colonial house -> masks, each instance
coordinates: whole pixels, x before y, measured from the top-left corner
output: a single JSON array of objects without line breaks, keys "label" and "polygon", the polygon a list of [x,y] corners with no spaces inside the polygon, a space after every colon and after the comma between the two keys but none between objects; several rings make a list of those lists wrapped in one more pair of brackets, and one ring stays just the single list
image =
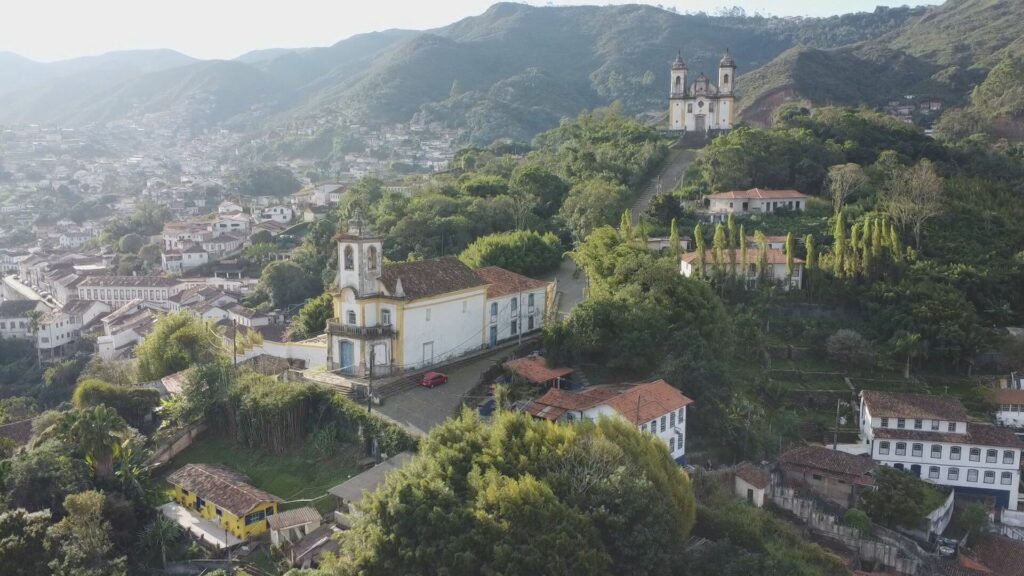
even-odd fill
[{"label": "colonial house", "polygon": [[223,200],[218,206],[217,210],[218,214],[226,214],[242,212],[243,210],[243,206],[237,203],[233,202],[229,200]]},{"label": "colonial house", "polygon": [[172,250],[161,252],[161,259],[162,269],[168,273],[181,273],[198,267],[206,264],[210,262],[210,254],[199,245],[193,243],[179,250]]},{"label": "colonial house", "polygon": [[996,407],[995,417],[998,424],[1017,429],[1024,428],[1024,374],[1011,373],[1009,380],[1004,387],[997,388],[991,391],[990,396]]},{"label": "colonial house", "polygon": [[[787,257],[784,251],[770,248],[766,251],[765,266],[762,274],[765,281],[777,285],[784,290],[801,289],[805,261],[794,256],[792,260],[792,274],[787,273]],[[759,249],[747,249],[746,260],[744,264],[742,251],[737,249],[733,251],[724,250],[721,257],[722,261],[720,266],[722,274],[743,279],[748,288],[755,286],[762,278],[758,273]],[[699,270],[699,252],[689,252],[680,257],[680,273],[687,277],[693,277]],[[713,250],[706,250],[704,256],[704,278],[713,278],[717,274]]]},{"label": "colonial house", "polygon": [[155,304],[136,299],[115,310],[102,319],[103,334],[97,337],[98,355],[105,360],[129,357],[133,349],[149,334],[162,310]]},{"label": "colonial house", "polygon": [[36,336],[36,344],[40,354],[43,358],[52,360],[62,358],[74,350],[74,346],[85,331],[96,324],[102,317],[110,311],[110,306],[104,302],[92,300],[71,300],[59,309],[52,310],[41,319]]},{"label": "colonial house", "polygon": [[547,288],[532,280],[507,271],[489,270],[480,275],[454,257],[384,265],[382,261],[382,237],[369,233],[358,214],[345,233],[338,234],[339,270],[334,299],[334,318],[328,321],[328,367],[347,375],[366,376],[372,361],[374,374],[383,374],[393,370],[416,369],[444,362],[515,336],[522,330],[541,328]]},{"label": "colonial house", "polygon": [[180,505],[219,525],[223,529],[242,540],[264,533],[268,528],[268,519],[277,513],[280,499],[249,484],[244,476],[222,467],[206,464],[187,464],[168,476],[167,481],[174,487],[173,498]]},{"label": "colonial house", "polygon": [[526,405],[525,411],[537,418],[558,422],[569,422],[585,420],[596,420],[602,416],[623,418],[634,425],[642,432],[653,434],[666,444],[673,459],[681,464],[685,464],[686,407],[694,402],[665,381],[660,379],[652,382],[635,384],[594,386],[575,391],[553,388],[537,399]]},{"label": "colonial house", "polygon": [[49,312],[50,306],[38,300],[29,300],[7,300],[0,303],[0,338],[9,339],[32,339],[32,324],[31,317],[32,313],[37,312],[44,315]]},{"label": "colonial house", "polygon": [[170,298],[185,288],[185,284],[178,280],[155,276],[91,276],[78,284],[78,298],[85,300],[96,300],[104,302],[113,307],[119,307],[136,299],[140,299],[161,304],[167,306]]},{"label": "colonial house", "polygon": [[260,211],[260,221],[272,221],[283,224],[288,224],[294,218],[294,210],[288,206],[280,205],[265,208]]},{"label": "colonial house", "polygon": [[955,488],[958,494],[992,499],[999,507],[1014,510],[1018,508],[1021,455],[1024,443],[1009,430],[994,425],[970,421],[967,411],[959,401],[951,397],[892,393],[866,390],[861,393],[860,416],[860,439],[875,461],[883,465],[906,470],[928,482]]},{"label": "colonial house", "polygon": [[247,214],[240,212],[219,214],[212,223],[210,228],[215,236],[219,236],[225,234],[234,234],[247,235],[251,227],[251,219]]},{"label": "colonial house", "polygon": [[797,211],[803,211],[806,207],[808,196],[795,190],[772,190],[755,188],[744,191],[731,191],[707,195],[708,207],[707,214],[712,222],[725,222],[729,214],[737,216],[747,216],[757,214],[768,214],[782,210]]},{"label": "colonial house", "polygon": [[[787,236],[783,235],[765,235],[765,244],[769,250],[776,250],[783,251],[785,248]],[[759,244],[754,236],[746,236],[746,243],[748,250],[752,249],[755,250],[760,248]]]},{"label": "colonial house", "polygon": [[790,450],[780,455],[777,462],[785,484],[805,489],[819,496],[845,507],[853,506],[863,491],[872,489],[875,484],[873,472],[876,467],[875,462],[866,456],[854,455],[820,446],[805,446]]}]

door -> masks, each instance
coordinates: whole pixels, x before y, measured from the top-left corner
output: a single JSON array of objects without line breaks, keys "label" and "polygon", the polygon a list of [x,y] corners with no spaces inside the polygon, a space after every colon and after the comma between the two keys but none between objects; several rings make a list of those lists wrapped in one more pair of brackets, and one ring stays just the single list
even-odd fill
[{"label": "door", "polygon": [[497,326],[490,326],[489,338],[490,346],[495,346],[497,343],[497,334],[498,336]]},{"label": "door", "polygon": [[344,374],[354,374],[354,347],[352,342],[345,340],[339,340],[339,371]]},{"label": "door", "polygon": [[434,348],[432,341],[423,344],[423,359],[424,365],[432,365],[434,362]]},{"label": "door", "polygon": [[695,131],[699,133],[705,131],[705,115],[696,115],[695,118]]},{"label": "door", "polygon": [[917,464],[913,464],[910,469],[912,473],[914,476],[919,478],[921,477],[921,473],[922,467]]},{"label": "door", "polygon": [[749,503],[753,504],[754,502],[754,493],[753,489],[752,489],[747,488],[747,499]]}]

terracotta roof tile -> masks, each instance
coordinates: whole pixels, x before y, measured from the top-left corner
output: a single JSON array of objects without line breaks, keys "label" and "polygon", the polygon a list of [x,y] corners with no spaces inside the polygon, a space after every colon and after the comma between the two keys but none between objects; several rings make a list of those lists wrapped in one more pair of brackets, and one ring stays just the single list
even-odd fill
[{"label": "terracotta roof tile", "polygon": [[894,393],[866,390],[861,393],[864,400],[872,417],[888,417],[956,421],[967,421],[968,413],[959,400],[951,397],[920,394]]},{"label": "terracotta roof tile", "polygon": [[503,367],[513,372],[519,376],[535,384],[542,384],[558,378],[564,378],[573,373],[573,369],[564,367],[553,368],[549,367],[545,358],[537,356],[527,356],[522,358],[506,361],[503,365]]},{"label": "terracotta roof tile", "polygon": [[608,404],[615,409],[628,420],[637,425],[692,404],[693,400],[684,395],[664,380],[660,379],[652,382],[633,385],[624,392],[611,399]]},{"label": "terracotta roof tile", "polygon": [[770,481],[770,475],[764,470],[755,466],[747,461],[739,465],[735,471],[736,476],[750,484],[756,488],[763,489],[767,487]]},{"label": "terracotta roof tile", "polygon": [[547,287],[550,283],[546,281],[531,278],[496,266],[478,268],[475,272],[484,282],[489,284],[487,291],[487,298],[495,298],[515,293],[529,291]]},{"label": "terracotta roof tile", "polygon": [[1018,389],[1007,388],[1005,389],[994,389],[990,391],[990,396],[995,404],[1024,404],[1024,390]]},{"label": "terracotta roof tile", "polygon": [[863,456],[857,456],[819,446],[805,446],[790,450],[779,456],[778,461],[783,467],[794,466],[811,469],[843,478],[862,485],[874,485],[874,479],[869,475],[876,465],[870,458]]},{"label": "terracotta roof tile", "polygon": [[245,476],[222,467],[208,464],[193,464],[189,463],[168,476],[168,482],[195,493],[201,498],[218,506],[237,517],[242,517],[261,504],[281,501],[277,497],[248,484]]},{"label": "terracotta roof tile", "polygon": [[707,198],[712,199],[758,199],[762,200],[795,199],[807,198],[807,195],[795,190],[773,190],[756,188],[752,188],[745,191],[730,191],[708,195]]},{"label": "terracotta roof tile", "polygon": [[270,530],[280,530],[314,522],[318,523],[322,521],[322,515],[314,508],[307,506],[281,512],[267,518],[268,523]]},{"label": "terracotta roof tile", "polygon": [[483,286],[487,283],[456,257],[447,256],[434,259],[412,262],[385,264],[380,279],[390,294],[397,295],[397,289],[400,282],[405,298],[412,300]]},{"label": "terracotta roof tile", "polygon": [[978,561],[999,576],[1024,576],[1024,542],[1017,541],[1003,536],[993,534],[975,546]]}]

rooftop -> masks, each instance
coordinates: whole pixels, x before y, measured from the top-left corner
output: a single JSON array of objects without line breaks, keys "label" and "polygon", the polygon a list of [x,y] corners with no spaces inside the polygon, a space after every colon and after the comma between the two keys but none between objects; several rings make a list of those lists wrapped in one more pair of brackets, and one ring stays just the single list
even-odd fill
[{"label": "rooftop", "polygon": [[365,492],[372,491],[384,482],[386,475],[390,472],[400,468],[413,458],[413,454],[409,452],[402,452],[389,458],[369,469],[330,489],[329,493],[349,503],[355,503],[361,500]]},{"label": "rooftop", "polygon": [[538,356],[528,356],[507,361],[503,365],[503,367],[513,372],[519,376],[535,384],[542,384],[560,378],[564,378],[573,373],[573,369],[565,367],[561,367],[553,368],[549,367],[545,358]]},{"label": "rooftop", "polygon": [[489,266],[475,270],[477,276],[489,285],[487,291],[487,298],[495,298],[517,293],[546,288],[550,282],[535,279],[495,266]]},{"label": "rooftop", "polygon": [[953,421],[966,421],[968,417],[967,411],[959,400],[951,397],[920,394],[897,393],[863,390],[862,397],[872,417],[889,417],[936,420]]},{"label": "rooftop", "polygon": [[179,285],[180,281],[175,279],[158,276],[89,276],[78,287],[173,287]]},{"label": "rooftop", "polygon": [[602,405],[609,406],[636,426],[693,403],[691,399],[662,379],[646,383],[594,386],[575,392],[556,389],[550,390],[531,404],[526,411],[537,417],[554,420],[568,411],[582,411]]},{"label": "rooftop", "polygon": [[237,517],[242,517],[261,504],[281,501],[277,497],[250,485],[246,477],[238,473],[219,466],[207,464],[197,464],[189,463],[168,476],[167,482],[196,493],[200,497],[226,510]]},{"label": "rooftop", "polygon": [[1024,442],[1008,429],[989,424],[967,422],[967,434],[945,432],[908,429],[874,428],[874,436],[879,439],[912,440],[966,444],[973,444],[981,446],[992,446],[1019,449],[1024,449]]},{"label": "rooftop", "polygon": [[769,485],[770,479],[768,472],[748,462],[743,462],[736,468],[735,472],[736,476],[740,478],[756,488],[763,489]]},{"label": "rooftop", "polygon": [[434,259],[420,261],[389,264],[384,264],[380,280],[390,294],[412,300],[420,299],[483,286],[487,283],[453,255]]},{"label": "rooftop", "polygon": [[801,199],[808,198],[807,195],[795,190],[772,190],[756,188],[752,188],[744,191],[730,191],[707,195],[707,199],[748,199],[769,200],[792,199]]},{"label": "rooftop", "polygon": [[314,508],[307,506],[281,512],[267,518],[269,528],[272,530],[281,530],[314,522],[319,523],[322,519],[321,514]]},{"label": "rooftop", "polygon": [[867,456],[857,456],[820,446],[805,446],[792,449],[779,456],[778,461],[781,465],[799,466],[812,469],[848,480],[854,483],[865,485],[874,485],[874,479],[868,476],[875,467],[874,462]]}]

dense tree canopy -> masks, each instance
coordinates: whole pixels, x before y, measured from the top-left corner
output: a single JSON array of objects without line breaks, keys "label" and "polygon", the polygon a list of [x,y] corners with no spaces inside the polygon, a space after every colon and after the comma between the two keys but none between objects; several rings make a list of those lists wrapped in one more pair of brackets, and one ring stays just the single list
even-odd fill
[{"label": "dense tree canopy", "polygon": [[136,349],[138,376],[142,381],[152,381],[182,370],[194,365],[211,363],[224,354],[223,346],[215,328],[185,312],[161,316],[151,332]]},{"label": "dense tree canopy", "polygon": [[498,266],[528,276],[536,276],[550,271],[557,267],[562,259],[563,247],[557,236],[552,233],[541,234],[533,231],[515,231],[480,237],[467,247],[459,256],[460,260],[472,268],[491,266]]}]

